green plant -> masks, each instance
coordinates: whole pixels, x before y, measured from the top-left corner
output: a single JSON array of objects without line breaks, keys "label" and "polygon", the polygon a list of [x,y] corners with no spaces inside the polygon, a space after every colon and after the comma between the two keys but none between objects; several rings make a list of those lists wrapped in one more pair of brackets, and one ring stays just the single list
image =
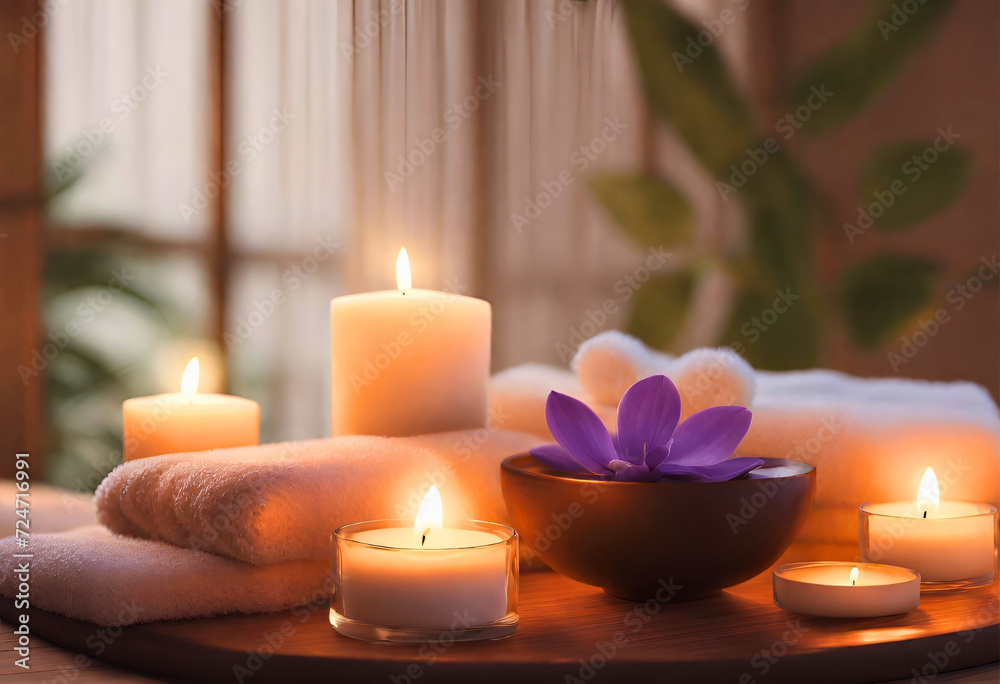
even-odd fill
[{"label": "green plant", "polygon": [[[121,402],[144,389],[129,372],[123,337],[151,330],[163,337],[178,327],[179,318],[171,304],[157,292],[156,282],[150,282],[146,266],[148,259],[136,249],[126,247],[130,237],[126,231],[107,231],[102,239],[83,248],[49,249],[46,254],[42,299],[45,339],[31,365],[20,369],[23,382],[46,382],[47,479],[53,483],[81,490],[93,489],[122,458]],[[50,207],[82,177],[86,170],[83,166],[69,178],[49,178],[47,200]],[[102,319],[111,316],[122,335],[98,334]],[[114,274],[129,273],[128,278]]]},{"label": "green plant", "polygon": [[[649,107],[655,115],[675,131],[716,182],[723,198],[739,200],[747,233],[744,247],[702,255],[683,269],[654,278],[635,297],[627,329],[658,348],[669,348],[689,311],[695,284],[705,270],[723,268],[737,285],[724,331],[725,341],[738,340],[745,324],[770,306],[777,290],[793,292],[800,299],[781,314],[757,343],[742,349],[750,362],[759,368],[788,369],[814,366],[821,358],[828,325],[842,323],[859,349],[876,349],[903,329],[930,302],[939,264],[904,253],[884,252],[860,260],[843,270],[835,284],[822,283],[817,272],[819,232],[834,227],[818,191],[789,149],[764,131],[731,79],[713,43],[691,56],[688,42],[702,32],[661,0],[624,0],[625,17]],[[790,110],[815,101],[809,116],[795,122],[795,135],[819,136],[834,130],[861,114],[900,74],[909,58],[932,37],[950,8],[949,0],[927,0],[907,15],[894,0],[879,0],[846,38],[814,62],[782,90]],[[684,195],[662,178],[647,174],[599,175],[590,181],[595,196],[631,239],[644,247],[653,244],[675,247],[689,243],[694,215]],[[970,156],[958,146],[949,145],[911,191],[893,195],[892,209],[871,221],[873,231],[903,232],[958,198],[970,175]],[[909,140],[891,142],[875,150],[858,176],[860,205],[867,208],[879,192],[888,192],[907,161],[935,143]]]}]

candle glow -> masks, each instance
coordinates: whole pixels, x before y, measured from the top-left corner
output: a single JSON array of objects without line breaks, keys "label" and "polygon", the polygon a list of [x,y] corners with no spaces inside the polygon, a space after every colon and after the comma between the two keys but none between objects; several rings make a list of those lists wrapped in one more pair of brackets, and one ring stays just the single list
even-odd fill
[{"label": "candle glow", "polygon": [[432,485],[425,495],[416,515],[413,530],[414,536],[421,538],[422,547],[431,531],[440,531],[443,527],[443,504],[436,485]]},{"label": "candle glow", "polygon": [[412,289],[412,280],[410,266],[407,251],[403,246],[398,255],[396,265],[396,275],[397,289],[403,291]]},{"label": "candle glow", "polygon": [[919,485],[917,497],[917,508],[924,518],[928,517],[928,512],[938,512],[940,501],[939,486],[936,475],[931,467],[927,467]]},{"label": "candle glow", "polygon": [[189,398],[193,395],[197,393],[200,373],[200,366],[198,357],[194,356],[188,363],[182,376],[181,385],[181,393]]},{"label": "candle glow", "polygon": [[859,568],[856,566],[854,566],[850,574],[850,581],[852,585],[856,585],[857,580],[859,576]]}]

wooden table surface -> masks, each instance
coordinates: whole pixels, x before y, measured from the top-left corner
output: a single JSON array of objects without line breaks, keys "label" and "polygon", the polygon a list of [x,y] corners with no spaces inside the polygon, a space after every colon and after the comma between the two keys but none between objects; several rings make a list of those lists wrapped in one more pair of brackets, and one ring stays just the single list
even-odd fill
[{"label": "wooden table surface", "polygon": [[[276,682],[324,680],[350,681],[454,681],[499,682],[522,681],[608,681],[853,682],[909,680],[917,673],[935,674],[934,682],[998,682],[998,669],[989,663],[1000,658],[1000,600],[997,583],[957,593],[925,592],[919,609],[903,616],[857,620],[843,620],[797,616],[774,606],[768,572],[717,597],[693,602],[644,605],[625,602],[548,571],[523,574],[519,629],[513,637],[496,642],[426,645],[380,644],[357,641],[337,635],[329,624],[326,605],[278,614],[153,623],[125,628],[101,657],[161,677],[211,681]],[[85,653],[96,626],[35,610],[30,618],[36,634],[32,656],[32,681],[148,681],[87,657],[76,663],[71,652],[39,642],[38,636]],[[3,628],[1,674],[14,674],[10,625]],[[11,618],[11,604],[0,604],[0,615]],[[976,668],[948,675],[936,671]]]}]

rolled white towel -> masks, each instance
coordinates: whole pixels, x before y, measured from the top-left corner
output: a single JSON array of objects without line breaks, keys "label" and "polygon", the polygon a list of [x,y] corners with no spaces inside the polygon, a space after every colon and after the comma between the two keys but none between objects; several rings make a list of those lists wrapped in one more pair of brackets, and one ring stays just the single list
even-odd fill
[{"label": "rolled white towel", "polygon": [[[116,536],[98,525],[55,534],[35,534],[31,536],[30,597],[32,606],[103,626],[118,626],[163,620],[208,617],[221,614],[275,612],[306,605],[317,605],[328,597],[331,589],[329,559],[259,566],[154,541]],[[0,540],[0,594],[11,598],[19,592],[18,550],[14,536]]]},{"label": "rolled white towel", "polygon": [[413,519],[427,489],[436,484],[444,502],[446,519],[477,519],[503,523],[508,520],[499,481],[500,463],[505,457],[527,450],[545,441],[536,436],[489,428],[411,437],[342,436],[329,439],[160,456],[127,462],[114,470],[97,489],[98,520],[116,533],[165,541],[178,546],[207,551],[256,564],[272,564],[301,559],[329,559],[331,531],[347,523],[390,518]]},{"label": "rolled white towel", "polygon": [[638,380],[657,374],[663,374],[670,378],[678,388],[682,402],[682,418],[706,408],[724,405],[751,406],[755,389],[754,371],[745,360],[729,348],[697,349],[676,357],[649,349],[639,340],[618,331],[606,331],[591,338],[581,345],[572,363],[583,390],[597,402],[610,406],[616,406],[627,389]]},{"label": "rolled white towel", "polygon": [[569,370],[545,364],[523,364],[499,372],[493,375],[490,381],[490,418],[503,428],[538,435],[549,441],[554,440],[546,424],[545,405],[550,392],[555,391],[572,396],[591,406],[609,429],[615,431],[617,411],[615,406],[603,405],[595,401],[584,392],[576,375]]}]

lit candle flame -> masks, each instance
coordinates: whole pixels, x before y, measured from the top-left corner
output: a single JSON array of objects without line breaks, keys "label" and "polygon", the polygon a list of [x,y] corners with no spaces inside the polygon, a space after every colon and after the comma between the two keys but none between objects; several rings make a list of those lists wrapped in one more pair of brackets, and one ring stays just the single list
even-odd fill
[{"label": "lit candle flame", "polygon": [[404,246],[400,250],[396,264],[396,276],[397,288],[400,290],[408,290],[412,288],[412,282],[410,266],[407,252]]},{"label": "lit candle flame", "polygon": [[181,384],[181,393],[189,397],[197,393],[198,389],[200,371],[199,360],[196,355],[188,363],[182,377]]},{"label": "lit candle flame", "polygon": [[443,526],[443,507],[441,497],[436,485],[432,485],[425,495],[418,510],[413,528],[415,537],[419,537],[423,546],[429,533],[433,530],[441,530]]},{"label": "lit candle flame", "polygon": [[857,580],[859,576],[859,569],[856,565],[851,571],[850,576],[851,585],[855,585]]},{"label": "lit candle flame", "polygon": [[933,512],[938,510],[940,500],[938,480],[932,468],[928,466],[922,478],[918,489],[917,500],[917,509],[926,518],[929,511]]}]

